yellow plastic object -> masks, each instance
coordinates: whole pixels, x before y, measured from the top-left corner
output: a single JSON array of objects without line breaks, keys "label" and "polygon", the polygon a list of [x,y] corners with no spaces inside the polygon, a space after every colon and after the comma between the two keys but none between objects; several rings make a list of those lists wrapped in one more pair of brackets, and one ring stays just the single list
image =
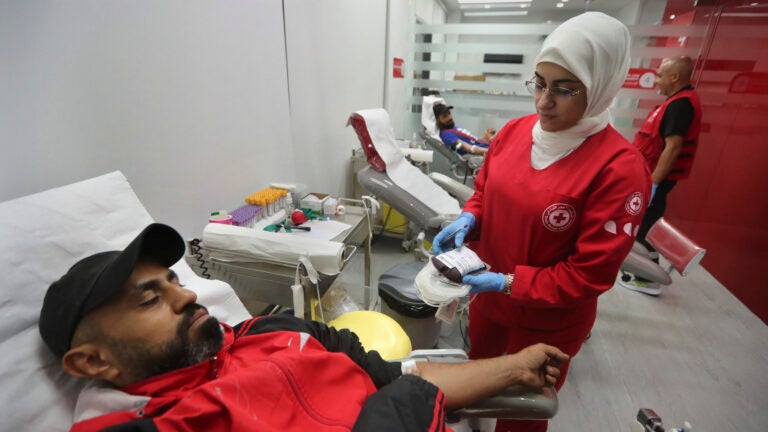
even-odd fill
[{"label": "yellow plastic object", "polygon": [[338,329],[348,329],[357,335],[366,351],[374,350],[378,351],[382,358],[386,360],[404,359],[412,349],[410,338],[396,321],[385,314],[373,311],[351,311],[343,314],[328,323],[329,326]]},{"label": "yellow plastic object", "polygon": [[382,214],[384,219],[383,224],[386,232],[396,234],[403,234],[406,226],[408,222],[406,217],[386,203],[382,203]]},{"label": "yellow plastic object", "polygon": [[283,189],[273,188],[267,188],[261,190],[246,197],[245,201],[247,204],[263,206],[270,204],[277,201],[281,198],[287,195],[287,191]]}]

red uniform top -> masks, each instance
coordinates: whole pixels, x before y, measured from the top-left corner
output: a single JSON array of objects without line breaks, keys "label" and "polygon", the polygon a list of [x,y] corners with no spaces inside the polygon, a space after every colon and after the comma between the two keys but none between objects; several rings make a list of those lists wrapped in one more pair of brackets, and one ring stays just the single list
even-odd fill
[{"label": "red uniform top", "polygon": [[650,172],[640,153],[635,149],[611,126],[590,137],[565,157],[540,170],[531,166],[532,129],[537,119],[537,115],[530,115],[510,122],[499,132],[475,181],[475,193],[465,206],[464,211],[472,212],[478,220],[472,236],[479,239],[471,245],[491,267],[491,271],[515,274],[508,300],[493,299],[536,308],[567,308],[585,304],[596,305],[597,296],[612,287],[621,264],[631,248],[650,195]]}]

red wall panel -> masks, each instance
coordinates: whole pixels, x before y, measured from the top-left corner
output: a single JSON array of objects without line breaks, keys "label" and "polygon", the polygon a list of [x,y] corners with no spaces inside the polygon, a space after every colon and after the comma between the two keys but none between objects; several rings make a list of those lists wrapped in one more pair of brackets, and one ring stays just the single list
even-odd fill
[{"label": "red wall panel", "polygon": [[768,268],[768,213],[768,97],[761,89],[763,82],[757,79],[745,86],[731,85],[742,73],[768,73],[768,1],[736,2],[696,12],[694,23],[710,24],[709,37],[697,66],[697,88],[702,99],[704,122],[709,125],[708,131],[702,134],[691,177],[679,183],[671,194],[667,217],[709,251],[701,264],[767,324],[768,322]]}]

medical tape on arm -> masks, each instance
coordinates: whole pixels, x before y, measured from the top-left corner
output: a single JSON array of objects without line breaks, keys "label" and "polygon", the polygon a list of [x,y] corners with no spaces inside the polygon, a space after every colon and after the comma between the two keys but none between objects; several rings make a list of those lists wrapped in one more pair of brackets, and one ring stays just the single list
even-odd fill
[{"label": "medical tape on arm", "polygon": [[414,359],[410,359],[402,361],[401,366],[401,371],[402,375],[419,375],[419,370],[417,366],[417,361]]}]

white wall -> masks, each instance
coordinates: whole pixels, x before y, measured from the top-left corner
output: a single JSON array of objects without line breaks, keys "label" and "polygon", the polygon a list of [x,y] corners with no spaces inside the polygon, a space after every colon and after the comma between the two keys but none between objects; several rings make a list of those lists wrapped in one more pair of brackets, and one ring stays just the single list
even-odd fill
[{"label": "white wall", "polygon": [[667,4],[667,0],[640,0],[642,4],[639,9],[638,15],[637,24],[642,25],[658,25],[662,22],[665,9]]},{"label": "white wall", "polygon": [[414,12],[415,16],[424,23],[433,23],[434,19],[442,14],[444,15],[443,6],[438,0],[412,0]]},{"label": "white wall", "polygon": [[[0,0],[0,170],[0,200],[10,199],[119,169],[123,171],[154,218],[177,226],[184,236],[199,236],[211,209],[233,209],[246,196],[274,181],[294,179],[294,153],[291,143],[281,0],[238,1],[168,0],[100,1]],[[343,126],[343,115],[333,121]],[[330,94],[325,103],[334,102]]]},{"label": "white wall", "polygon": [[[385,77],[386,83],[385,106],[390,116],[396,138],[410,139],[421,130],[420,120],[410,112],[410,100],[415,58],[413,49],[413,45],[415,36],[413,27],[417,19],[426,24],[441,24],[446,22],[446,12],[443,4],[435,0],[388,0],[387,45],[386,63],[387,67]],[[404,78],[396,79],[392,77],[392,62],[394,57],[404,58]],[[445,39],[445,35],[437,34],[433,36],[433,43],[442,43]],[[443,54],[433,52],[432,61],[441,61]],[[443,72],[432,72],[432,77],[435,78]]]},{"label": "white wall", "polygon": [[360,146],[354,131],[345,127],[348,116],[355,110],[384,107],[384,72],[389,68],[385,65],[386,1],[332,0],[284,0],[290,99],[291,124],[297,180],[311,186],[312,191],[331,193],[335,196],[351,196],[350,158],[353,149]]},{"label": "white wall", "polygon": [[115,170],[123,170],[152,215],[179,228],[186,237],[199,236],[210,211],[235,208],[248,195],[275,181],[296,181],[335,195],[350,195],[349,159],[353,148],[360,147],[354,132],[345,126],[348,115],[355,110],[384,106],[385,74],[391,74],[391,59],[386,56],[387,2],[276,0],[214,2],[207,0],[137,0],[129,2],[41,0],[20,1],[0,0],[0,137],[4,157],[0,159],[0,200],[14,198]]},{"label": "white wall", "polygon": [[610,15],[614,17],[626,25],[630,26],[637,24],[638,17],[642,6],[642,1],[637,1],[629,3],[624,7],[616,10],[612,13]]},{"label": "white wall", "polygon": [[[384,106],[390,116],[396,137],[410,140],[413,132],[410,127],[406,127],[407,113],[410,109],[409,97],[408,93],[414,70],[413,35],[413,25],[415,21],[414,13],[411,1],[407,0],[388,0],[388,22],[385,82],[385,93]],[[403,72],[405,78],[393,78],[393,61],[394,57],[404,59]]]}]

